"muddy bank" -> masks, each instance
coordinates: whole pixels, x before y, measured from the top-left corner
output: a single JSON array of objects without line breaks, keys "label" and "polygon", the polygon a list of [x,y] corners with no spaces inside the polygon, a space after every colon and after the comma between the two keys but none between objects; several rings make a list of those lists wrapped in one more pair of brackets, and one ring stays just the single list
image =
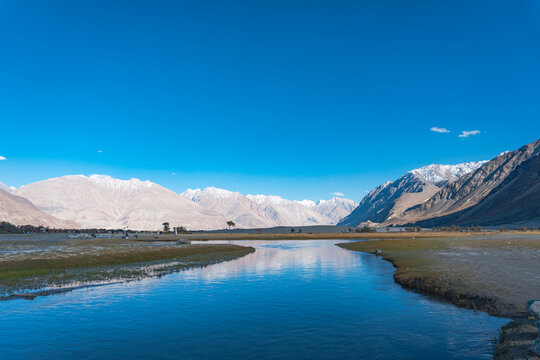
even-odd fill
[{"label": "muddy bank", "polygon": [[450,302],[458,306],[486,312],[490,315],[515,319],[508,326],[501,330],[501,337],[495,359],[540,359],[528,351],[536,337],[537,331],[532,322],[527,320],[528,314],[526,307],[528,300],[540,298],[540,237],[536,235],[497,235],[470,237],[465,239],[456,237],[440,238],[377,240],[373,241],[338,244],[342,248],[376,254],[376,250],[380,250],[380,255],[396,267],[394,280],[406,288]]}]

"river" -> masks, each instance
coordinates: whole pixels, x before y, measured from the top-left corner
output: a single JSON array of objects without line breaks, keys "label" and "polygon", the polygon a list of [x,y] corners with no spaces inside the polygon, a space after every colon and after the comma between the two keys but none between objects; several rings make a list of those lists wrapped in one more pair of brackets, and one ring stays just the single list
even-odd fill
[{"label": "river", "polygon": [[232,243],[256,247],[256,252],[237,260],[197,269],[192,269],[157,278],[77,290],[71,292],[28,300],[0,301],[0,359],[26,358],[117,359],[346,359],[490,359],[492,355],[499,329],[507,320],[491,317],[483,313],[458,308],[403,289],[392,280],[393,266],[378,257],[337,248],[335,240],[298,241],[237,241]]}]

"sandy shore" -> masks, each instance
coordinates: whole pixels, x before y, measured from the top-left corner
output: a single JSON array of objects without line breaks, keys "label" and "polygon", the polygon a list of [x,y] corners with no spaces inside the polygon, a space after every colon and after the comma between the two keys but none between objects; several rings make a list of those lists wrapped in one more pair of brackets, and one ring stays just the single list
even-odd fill
[{"label": "sandy shore", "polygon": [[526,305],[528,300],[540,298],[540,234],[503,233],[501,234],[479,235],[467,237],[409,238],[338,244],[345,249],[374,253],[379,248],[384,259],[390,261],[396,266],[395,281],[408,288],[449,301],[459,306],[484,311],[492,315],[516,319],[502,330],[500,342],[496,355],[498,359],[536,359],[528,350],[536,337],[537,332],[533,322],[527,319]]}]

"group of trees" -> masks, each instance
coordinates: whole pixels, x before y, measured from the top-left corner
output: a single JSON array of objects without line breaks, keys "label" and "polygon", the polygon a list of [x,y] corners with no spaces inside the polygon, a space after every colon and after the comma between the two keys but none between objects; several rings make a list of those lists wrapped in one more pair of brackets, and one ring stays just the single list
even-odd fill
[{"label": "group of trees", "polygon": [[[166,233],[171,233],[170,223],[169,222],[165,222],[162,224],[163,228],[163,233],[168,234]],[[173,232],[176,228],[177,233],[187,233],[188,231],[186,227],[182,226],[177,226],[179,227],[173,227]]]},{"label": "group of trees", "polygon": [[2,221],[1,223],[0,221],[0,233],[17,233],[22,234],[20,233],[37,232],[48,232],[51,230],[49,229],[41,226],[23,225],[17,226],[19,225],[10,224],[12,223]]},{"label": "group of trees", "polygon": [[[164,222],[163,224],[162,222],[163,229],[163,233],[167,234],[172,232],[170,227],[170,223],[168,222]],[[173,228],[173,232],[175,228],[177,231],[177,233],[186,233],[188,229],[182,226],[180,226],[178,227]],[[227,223],[226,223],[230,230],[233,229],[231,228],[236,226],[236,224],[232,221],[227,221]]]}]

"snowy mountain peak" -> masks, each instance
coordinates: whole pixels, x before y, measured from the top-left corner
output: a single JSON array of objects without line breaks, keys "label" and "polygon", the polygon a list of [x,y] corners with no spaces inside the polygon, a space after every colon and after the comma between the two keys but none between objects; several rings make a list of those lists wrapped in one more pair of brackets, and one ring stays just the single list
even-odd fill
[{"label": "snowy mountain peak", "polygon": [[203,197],[208,198],[217,198],[224,199],[229,198],[235,195],[235,193],[231,191],[223,189],[212,187],[207,187],[203,189],[198,188],[196,189],[188,189],[180,194],[183,196],[193,201],[197,201],[202,199]]},{"label": "snowy mountain peak", "polygon": [[249,194],[245,196],[251,200],[259,204],[266,202],[278,205],[292,202],[291,200],[287,200],[279,196],[273,195],[260,195],[262,194],[254,195]]},{"label": "snowy mountain peak", "polygon": [[488,161],[476,161],[478,162],[459,163],[461,164],[452,165],[432,164],[416,169],[410,171],[410,173],[419,178],[438,185],[453,181],[477,169]]},{"label": "snowy mountain peak", "polygon": [[301,201],[298,201],[298,203],[304,206],[311,208],[315,207],[317,204],[318,203],[312,200],[305,199]]},{"label": "snowy mountain peak", "polygon": [[[81,186],[88,183],[96,185],[101,188],[110,190],[121,191],[137,191],[151,188],[158,185],[148,180],[144,181],[134,178],[127,180],[116,179],[108,175],[100,175],[94,174],[89,176],[81,175],[68,175],[60,177],[47,179],[42,182],[47,183],[68,182],[74,186]],[[20,190],[24,189],[28,186],[21,186]]]},{"label": "snowy mountain peak", "polygon": [[93,183],[99,186],[113,189],[118,190],[136,190],[147,189],[151,188],[155,184],[147,180],[144,181],[134,178],[127,180],[115,179],[110,176],[106,175],[99,175],[95,174],[88,177],[81,175],[82,177],[87,179]]}]

